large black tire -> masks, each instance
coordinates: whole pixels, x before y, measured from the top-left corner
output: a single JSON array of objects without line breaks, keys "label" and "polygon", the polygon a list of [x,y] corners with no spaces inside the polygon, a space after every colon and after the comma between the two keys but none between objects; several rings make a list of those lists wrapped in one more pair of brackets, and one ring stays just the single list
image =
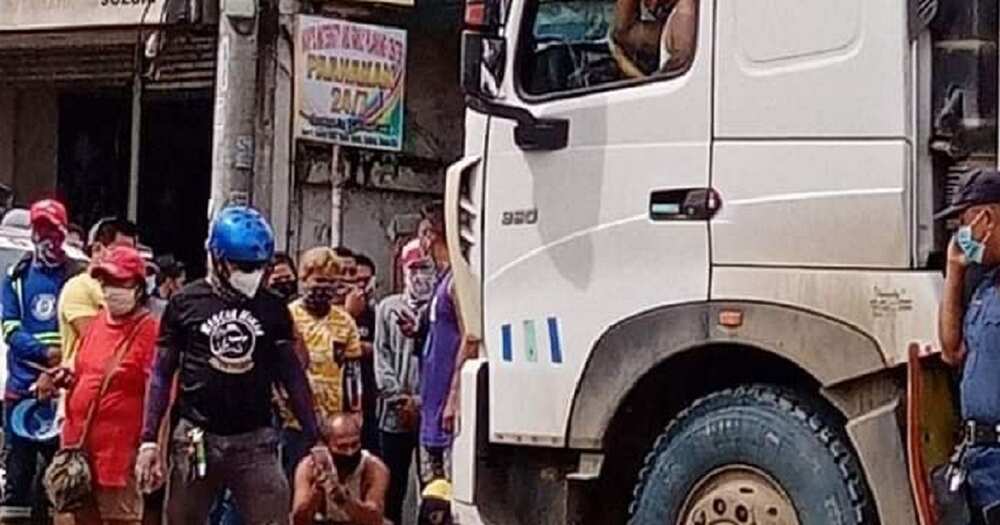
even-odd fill
[{"label": "large black tire", "polygon": [[[751,385],[723,391],[706,396],[678,415],[656,441],[641,470],[630,509],[630,525],[775,523],[810,525],[868,525],[876,523],[871,497],[857,458],[825,406],[819,401],[783,388],[766,385]],[[786,503],[771,504],[772,500]]]}]

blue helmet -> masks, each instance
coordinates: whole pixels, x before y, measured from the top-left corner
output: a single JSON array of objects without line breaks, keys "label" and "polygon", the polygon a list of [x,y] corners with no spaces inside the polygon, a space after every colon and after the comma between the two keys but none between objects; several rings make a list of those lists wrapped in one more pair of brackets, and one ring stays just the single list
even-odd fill
[{"label": "blue helmet", "polygon": [[225,208],[219,212],[212,224],[207,248],[214,256],[222,260],[244,263],[268,263],[274,254],[274,236],[270,225],[258,211],[247,207],[235,206]]},{"label": "blue helmet", "polygon": [[10,416],[10,428],[14,434],[24,439],[37,442],[44,442],[52,440],[58,437],[60,429],[56,422],[56,404],[50,401],[41,401],[35,398],[25,398],[15,405]]}]

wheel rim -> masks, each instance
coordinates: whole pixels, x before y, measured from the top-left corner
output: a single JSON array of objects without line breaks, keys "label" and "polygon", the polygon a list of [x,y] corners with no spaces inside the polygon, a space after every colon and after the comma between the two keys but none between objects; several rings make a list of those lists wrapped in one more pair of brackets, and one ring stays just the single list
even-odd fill
[{"label": "wheel rim", "polygon": [[800,525],[794,506],[784,490],[768,475],[756,468],[742,465],[730,465],[712,472],[699,481],[688,497],[677,520],[675,525]]}]

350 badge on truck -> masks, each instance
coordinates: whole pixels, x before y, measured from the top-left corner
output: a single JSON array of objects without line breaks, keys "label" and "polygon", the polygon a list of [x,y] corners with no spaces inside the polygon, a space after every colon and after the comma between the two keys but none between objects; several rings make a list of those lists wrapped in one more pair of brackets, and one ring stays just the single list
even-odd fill
[{"label": "350 badge on truck", "polygon": [[515,210],[502,212],[501,219],[502,226],[531,225],[536,224],[538,220],[538,213],[537,209],[526,209],[524,210]]},{"label": "350 badge on truck", "polygon": [[129,7],[150,4],[155,4],[157,0],[100,0],[100,7]]}]

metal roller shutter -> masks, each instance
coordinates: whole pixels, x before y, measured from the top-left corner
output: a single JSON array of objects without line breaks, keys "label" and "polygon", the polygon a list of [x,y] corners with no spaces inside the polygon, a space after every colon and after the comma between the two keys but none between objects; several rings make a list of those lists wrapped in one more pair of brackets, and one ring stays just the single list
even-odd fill
[{"label": "metal roller shutter", "polygon": [[[0,85],[28,86],[34,84],[65,86],[84,85],[89,87],[108,86],[124,86],[131,83],[136,67],[136,33],[132,31],[111,34],[93,33],[77,33],[68,38],[24,36],[20,39],[0,39]],[[178,35],[170,40],[158,59],[157,74],[144,78],[144,87],[151,90],[211,88],[215,72],[216,37],[212,35]]]},{"label": "metal roller shutter", "polygon": [[217,39],[215,35],[194,37],[182,36],[168,43],[158,61],[157,74],[145,80],[146,89],[156,90],[171,89],[203,89],[212,87],[216,71]]}]

